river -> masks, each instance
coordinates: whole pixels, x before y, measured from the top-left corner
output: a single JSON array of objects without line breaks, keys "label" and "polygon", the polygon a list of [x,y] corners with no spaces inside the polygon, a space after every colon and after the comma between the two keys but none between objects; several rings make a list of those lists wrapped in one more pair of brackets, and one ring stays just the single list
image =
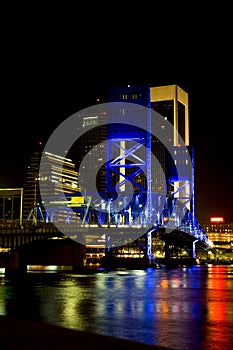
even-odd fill
[{"label": "river", "polygon": [[14,316],[19,318],[43,322],[68,328],[130,339],[145,343],[164,346],[169,348],[187,350],[201,349],[222,350],[232,350],[233,338],[233,266],[194,266],[187,267],[133,270],[122,269],[113,271],[84,274],[45,272],[29,272],[23,277],[8,281],[3,273],[0,277],[0,315]]}]

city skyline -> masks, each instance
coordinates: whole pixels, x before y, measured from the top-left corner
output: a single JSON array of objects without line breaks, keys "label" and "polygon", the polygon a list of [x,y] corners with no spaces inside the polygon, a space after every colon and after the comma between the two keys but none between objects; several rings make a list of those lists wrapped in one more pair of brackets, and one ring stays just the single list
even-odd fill
[{"label": "city skyline", "polygon": [[[180,33],[177,37],[168,38],[163,25],[154,27],[155,19],[147,8],[145,13],[146,28],[139,26],[142,8],[137,19],[131,13],[119,22],[119,17],[116,21],[111,17],[110,22],[105,15],[102,28],[99,20],[89,23],[93,30],[90,35],[75,19],[68,31],[58,22],[51,27],[51,19],[44,13],[38,18],[27,16],[9,16],[9,24],[12,29],[4,36],[2,46],[1,84],[2,88],[0,155],[0,187],[22,187],[25,171],[32,152],[38,141],[46,142],[56,127],[68,117],[82,109],[96,104],[99,97],[101,104],[106,89],[112,86],[143,85],[159,86],[177,84],[189,94],[190,129],[190,144],[194,146],[195,154],[195,176],[196,214],[200,222],[214,216],[233,217],[231,199],[233,195],[232,185],[233,169],[231,151],[232,147],[231,114],[231,91],[229,86],[232,74],[231,45],[227,45],[230,31],[226,20],[220,29],[216,24],[216,16],[224,15],[219,9],[215,16],[208,16],[203,10],[198,16],[198,29],[196,17],[192,20],[177,14],[168,19],[164,14],[164,22],[171,33]],[[109,40],[106,35],[106,28],[113,33]],[[184,39],[184,30],[188,39]],[[127,36],[125,32],[133,34]]]},{"label": "city skyline", "polygon": [[[98,333],[111,337],[103,339],[105,348],[128,346],[127,340],[133,340],[132,347],[143,348],[152,345],[170,348],[192,349],[231,348],[233,342],[232,313],[232,250],[227,250],[232,241],[233,212],[232,207],[233,187],[231,87],[232,75],[232,61],[230,5],[190,3],[141,3],[88,3],[86,7],[80,2],[68,7],[65,3],[53,3],[53,7],[40,4],[18,2],[13,4],[4,3],[1,37],[1,81],[0,188],[21,188],[26,180],[26,173],[32,154],[40,142],[42,148],[56,128],[70,116],[85,108],[104,102],[104,96],[108,87],[134,85],[164,86],[175,84],[187,92],[189,97],[190,145],[194,147],[195,165],[195,212],[198,222],[202,224],[209,239],[214,238],[217,249],[204,250],[198,265],[182,265],[178,258],[178,268],[140,268],[114,271],[106,269],[88,273],[85,266],[80,269],[84,257],[96,262],[96,250],[79,248],[72,240],[50,239],[32,242],[27,225],[16,230],[15,221],[10,229],[1,228],[1,246],[6,268],[5,275],[1,275],[1,307],[3,331],[2,347],[16,346],[49,347],[74,345],[92,349],[94,344],[101,342]],[[227,218],[229,223],[209,225],[209,219],[214,216]],[[162,254],[163,243],[155,239],[156,246]],[[41,225],[32,235],[36,238],[40,238]],[[81,333],[75,334],[74,330],[85,330],[87,338]],[[185,238],[178,252],[184,252]],[[23,319],[15,324],[12,317]],[[42,321],[37,325],[29,323],[36,320]],[[102,259],[102,254],[99,250],[97,259]],[[46,223],[45,232],[50,227]],[[5,254],[10,248],[10,254]]]},{"label": "city skyline", "polygon": [[[4,13],[5,23],[2,34],[1,87],[1,126],[0,187],[21,186],[23,181],[23,174],[32,151],[38,141],[46,141],[57,126],[68,117],[81,109],[95,104],[109,86],[150,84],[155,86],[177,84],[189,94],[190,104],[190,142],[195,146],[196,211],[197,217],[202,221],[213,215],[233,217],[231,199],[233,195],[232,185],[233,171],[231,151],[232,147],[231,114],[231,84],[232,73],[231,32],[228,7],[213,6],[202,8],[193,3],[190,9],[180,4],[174,4],[151,11],[149,5],[135,6],[116,5],[110,12],[99,4],[90,21],[89,11],[81,9],[77,12],[58,7],[58,16],[43,7],[37,8],[28,15],[28,9],[21,4]],[[88,18],[86,26],[78,19],[79,15]]]},{"label": "city skyline", "polygon": [[[216,114],[221,106],[217,105],[215,114],[210,114],[214,111],[210,104],[209,112],[206,116],[206,120],[202,120],[209,109],[198,100],[203,98],[203,92],[190,86],[187,81],[186,83],[178,80],[174,82],[188,93],[189,97],[190,121],[190,145],[194,147],[195,161],[195,183],[196,215],[199,221],[207,221],[210,216],[221,216],[232,219],[229,197],[231,189],[230,184],[232,176],[232,165],[230,161],[230,134],[229,129],[222,124],[216,121]],[[63,99],[59,99],[59,94],[52,95],[53,99],[59,104],[47,103],[43,100],[38,108],[31,111],[26,108],[26,115],[29,119],[29,124],[26,117],[22,117],[21,122],[16,120],[17,127],[15,131],[10,129],[10,120],[3,121],[9,128],[12,142],[11,147],[5,146],[9,141],[6,133],[1,140],[3,153],[1,159],[1,168],[4,169],[1,173],[1,188],[8,187],[22,187],[25,177],[26,168],[30,157],[36,144],[41,141],[44,145],[51,134],[60,123],[71,115],[80,110],[104,101],[104,95],[108,87],[120,85],[120,81],[116,80],[114,85],[112,80],[102,85],[93,85],[93,89],[89,89],[89,96],[85,96],[84,91],[86,91],[84,83],[83,90],[79,88],[76,95],[74,85],[67,91],[61,88],[61,94],[63,91]],[[161,80],[156,85],[145,81],[144,84],[156,86],[169,85],[169,80]],[[29,116],[31,112],[34,116],[32,119]],[[126,81],[122,79],[121,82],[125,85]],[[42,109],[45,108],[43,116]],[[129,82],[133,81],[129,78]]]}]

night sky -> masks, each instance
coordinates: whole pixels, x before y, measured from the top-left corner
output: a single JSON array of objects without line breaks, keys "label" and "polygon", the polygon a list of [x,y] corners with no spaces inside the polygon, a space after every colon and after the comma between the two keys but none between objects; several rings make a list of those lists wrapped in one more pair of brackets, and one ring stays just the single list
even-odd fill
[{"label": "night sky", "polygon": [[[220,30],[214,18],[209,18],[207,22],[203,13],[197,20],[183,22],[175,21],[167,29],[169,36],[164,32],[163,28],[166,21],[153,25],[151,18],[144,27],[139,17],[133,18],[127,26],[108,17],[99,29],[99,20],[83,25],[73,15],[68,27],[63,24],[61,15],[51,23],[51,17],[29,16],[22,21],[15,21],[17,11],[9,19],[4,28],[2,37],[1,84],[1,128],[0,187],[22,187],[29,158],[39,141],[45,143],[56,127],[72,114],[97,103],[96,98],[102,98],[109,86],[149,84],[155,86],[177,84],[189,94],[190,127],[190,143],[195,148],[195,175],[196,215],[200,223],[208,221],[210,216],[221,216],[233,220],[232,200],[233,196],[232,183],[233,174],[232,149],[232,57],[230,41],[227,37],[228,29],[228,22],[224,21]],[[177,30],[177,36],[171,35],[175,25]],[[179,32],[185,28],[185,37]],[[139,10],[137,15],[145,19]],[[88,32],[85,26],[90,26]]]}]

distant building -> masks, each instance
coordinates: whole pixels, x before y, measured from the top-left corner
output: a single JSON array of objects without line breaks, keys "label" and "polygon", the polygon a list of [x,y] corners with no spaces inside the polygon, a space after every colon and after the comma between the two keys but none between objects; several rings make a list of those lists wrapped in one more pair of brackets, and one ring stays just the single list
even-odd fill
[{"label": "distant building", "polygon": [[[79,166],[87,153],[92,153],[97,160],[97,163],[101,165],[97,169],[97,164],[93,165],[93,173],[97,172],[96,185],[97,189],[101,192],[104,192],[106,189],[106,175],[105,166],[101,166],[106,156],[105,147],[101,147],[101,143],[105,141],[107,136],[106,131],[106,125],[107,121],[106,119],[105,112],[103,109],[102,113],[91,115],[87,115],[83,116],[82,123],[82,134],[78,140],[73,144],[68,153],[68,157],[72,159],[76,166],[76,169],[79,169],[79,184],[82,189],[83,194],[90,189],[84,187],[82,174],[83,166]],[[90,183],[89,179],[93,177],[93,174],[85,171],[85,183]]]},{"label": "distant building", "polygon": [[[40,172],[40,162],[42,153],[41,149],[36,150],[30,159],[30,163],[27,169],[26,180],[24,187],[23,212],[23,220],[34,220],[43,221],[48,220],[49,213],[44,209],[44,205],[49,206],[49,201],[59,201],[59,195],[62,193],[69,196],[75,195],[79,192],[78,177],[78,173],[75,169],[75,166],[71,159],[46,152],[45,155],[46,161],[43,170],[43,176]],[[68,213],[55,206],[56,210],[51,214],[58,216],[66,215]],[[44,203],[44,198],[41,198],[40,192],[40,188],[43,188],[43,194],[47,203]],[[59,172],[59,171],[62,167],[62,177]]]},{"label": "distant building", "polygon": [[23,204],[23,188],[3,188],[1,189],[0,190],[0,205],[1,209],[0,214],[0,225],[11,224],[12,222],[22,224]]},{"label": "distant building", "polygon": [[231,250],[233,253],[233,223],[229,221],[222,217],[211,217],[209,222],[202,225],[205,231],[209,238],[213,243],[215,245],[212,247],[219,249],[224,249]]},{"label": "distant building", "polygon": [[37,146],[37,148],[33,153],[30,159],[29,158],[29,163],[26,170],[24,186],[23,185],[24,190],[23,203],[23,221],[30,220],[32,220],[33,214],[35,218],[35,216],[37,207],[37,203],[41,203],[39,192],[39,185],[38,181],[39,177],[39,167],[42,150],[42,145],[39,143]]}]

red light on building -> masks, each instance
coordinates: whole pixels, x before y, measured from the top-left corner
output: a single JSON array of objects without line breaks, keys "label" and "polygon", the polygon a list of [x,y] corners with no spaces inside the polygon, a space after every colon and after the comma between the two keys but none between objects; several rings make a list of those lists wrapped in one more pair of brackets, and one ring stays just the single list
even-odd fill
[{"label": "red light on building", "polygon": [[210,219],[210,223],[215,223],[215,224],[219,223],[223,223],[224,222],[224,218],[222,217],[211,217]]}]

